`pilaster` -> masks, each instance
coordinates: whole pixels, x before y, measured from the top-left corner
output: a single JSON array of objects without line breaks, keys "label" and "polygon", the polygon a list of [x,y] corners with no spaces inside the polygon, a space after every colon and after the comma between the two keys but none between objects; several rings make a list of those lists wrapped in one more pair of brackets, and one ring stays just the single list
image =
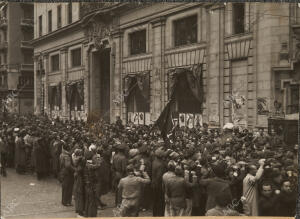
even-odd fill
[{"label": "pilaster", "polygon": [[65,47],[61,49],[60,50],[60,66],[62,74],[61,83],[62,81],[62,96],[61,94],[62,102],[62,114],[64,119],[67,119],[68,117],[68,106],[66,98],[66,86],[68,78],[67,68],[68,68],[68,59],[67,55],[68,49],[69,48]]},{"label": "pilaster", "polygon": [[151,89],[151,101],[150,110],[151,120],[154,121],[158,118],[164,107],[166,103],[163,102],[164,98],[165,86],[165,82],[164,78],[165,72],[164,53],[165,49],[165,25],[166,17],[161,17],[156,19],[151,22],[153,30],[152,33],[153,33],[152,54],[152,62],[153,66],[150,79]]}]

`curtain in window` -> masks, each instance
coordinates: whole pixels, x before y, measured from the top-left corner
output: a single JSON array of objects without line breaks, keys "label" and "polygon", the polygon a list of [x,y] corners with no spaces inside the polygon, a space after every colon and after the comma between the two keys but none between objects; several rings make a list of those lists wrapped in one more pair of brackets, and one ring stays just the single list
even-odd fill
[{"label": "curtain in window", "polygon": [[66,95],[67,103],[70,104],[74,89],[74,84],[68,84],[66,87]]},{"label": "curtain in window", "polygon": [[53,93],[52,88],[50,85],[48,88],[48,103],[51,107],[52,105],[52,95]]},{"label": "curtain in window", "polygon": [[150,85],[149,87],[150,81],[150,72],[149,71],[139,74],[136,75],[137,83],[138,87],[141,92],[142,96],[147,100],[149,99],[150,91]]},{"label": "curtain in window", "polygon": [[203,85],[202,66],[200,65],[196,65],[192,67],[194,68],[189,69],[183,68],[185,69],[176,69],[172,70],[169,74],[169,83],[168,90],[169,98],[171,98],[175,91],[175,85],[179,85],[181,84],[183,87],[182,83],[179,83],[182,80],[187,80],[188,87],[191,91],[194,97],[201,103],[203,102]]},{"label": "curtain in window", "polygon": [[[157,126],[160,130],[163,137],[166,142],[167,140],[167,134],[172,130],[173,126],[172,119],[172,115],[176,114],[176,103],[177,99],[181,94],[183,90],[189,88],[190,93],[198,100],[201,106],[203,100],[203,86],[202,73],[202,69],[200,65],[199,65],[189,69],[175,69],[169,72],[169,85],[168,89],[169,95],[169,101],[163,110],[158,119],[153,126]],[[180,98],[183,99],[185,98]]]},{"label": "curtain in window", "polygon": [[137,103],[136,106],[138,111],[139,108],[141,110],[148,107],[144,106],[140,106],[142,105],[146,105],[143,103],[149,104],[150,86],[150,71],[140,73],[126,76],[124,80],[124,92],[123,90],[125,102],[128,106],[129,102],[133,100],[134,98]]},{"label": "curtain in window", "polygon": [[57,105],[59,108],[60,109],[61,109],[62,99],[62,86],[60,82],[57,86]]},{"label": "curtain in window", "polygon": [[125,103],[127,104],[129,100],[129,98],[134,89],[137,84],[136,82],[136,78],[135,75],[127,75],[124,79],[124,88],[123,92],[124,98]]},{"label": "curtain in window", "polygon": [[77,92],[81,100],[85,99],[84,98],[84,87],[83,80],[82,80],[78,82],[77,85]]}]

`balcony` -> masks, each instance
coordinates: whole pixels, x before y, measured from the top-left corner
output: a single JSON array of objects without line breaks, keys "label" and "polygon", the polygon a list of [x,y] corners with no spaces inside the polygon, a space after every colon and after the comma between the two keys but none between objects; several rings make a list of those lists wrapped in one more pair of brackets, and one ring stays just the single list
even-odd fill
[{"label": "balcony", "polygon": [[24,72],[25,71],[32,71],[32,73],[34,69],[34,65],[32,64],[21,64],[21,66],[20,70]]},{"label": "balcony", "polygon": [[34,87],[34,78],[33,76],[25,75],[21,75],[19,78],[18,89],[22,90],[25,89],[33,89]]},{"label": "balcony", "polygon": [[26,41],[25,40],[21,41],[21,49],[28,49],[32,50],[33,48],[33,47],[30,43],[30,41]]},{"label": "balcony", "polygon": [[21,27],[24,28],[33,28],[34,26],[34,22],[33,18],[23,18],[21,21]]},{"label": "balcony", "polygon": [[0,67],[0,72],[7,71],[8,67],[8,65],[6,64],[1,64]]},{"label": "balcony", "polygon": [[7,18],[3,17],[1,17],[0,20],[0,28],[2,29],[6,29],[7,28],[7,24],[8,22]]},{"label": "balcony", "polygon": [[7,72],[1,72],[0,75],[0,91],[6,91],[7,89]]},{"label": "balcony", "polygon": [[7,50],[8,46],[8,45],[7,41],[3,41],[5,42],[0,42],[0,51]]}]

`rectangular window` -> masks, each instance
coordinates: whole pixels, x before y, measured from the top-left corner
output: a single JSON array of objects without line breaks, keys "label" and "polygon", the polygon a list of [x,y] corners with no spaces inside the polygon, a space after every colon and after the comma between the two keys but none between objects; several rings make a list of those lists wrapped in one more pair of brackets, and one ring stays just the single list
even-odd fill
[{"label": "rectangular window", "polygon": [[193,15],[185,18],[174,21],[174,30],[175,42],[175,46],[179,46],[191,44],[197,42],[197,15]]},{"label": "rectangular window", "polygon": [[61,9],[61,5],[58,5],[57,8],[57,28],[61,28],[62,24],[62,16],[61,11],[62,13]]},{"label": "rectangular window", "polygon": [[57,71],[59,71],[59,54],[51,56],[51,70],[52,72]]},{"label": "rectangular window", "polygon": [[71,24],[72,22],[72,2],[68,3],[68,24]]},{"label": "rectangular window", "polygon": [[131,55],[141,54],[142,53],[146,53],[146,30],[140,30],[142,31],[137,31],[132,33],[129,35],[130,41],[130,51]]},{"label": "rectangular window", "polygon": [[75,49],[71,51],[71,57],[72,67],[82,66],[81,65],[81,48],[77,48],[79,49]]},{"label": "rectangular window", "polygon": [[24,41],[29,41],[33,39],[33,32],[31,31],[25,31],[24,29],[23,33],[23,37]]},{"label": "rectangular window", "polygon": [[33,58],[32,60],[33,55],[33,51],[27,50],[29,51],[25,50],[27,51],[23,51],[24,60],[24,64],[32,64],[33,62]]},{"label": "rectangular window", "polygon": [[42,34],[42,15],[40,15],[39,18],[39,35],[41,38]]},{"label": "rectangular window", "polygon": [[3,31],[4,39],[5,43],[7,40],[7,31]]},{"label": "rectangular window", "polygon": [[7,54],[5,52],[4,57],[4,61],[3,59],[5,65],[6,63],[7,65]]},{"label": "rectangular window", "polygon": [[233,22],[233,34],[240,34],[245,32],[245,3],[234,3],[232,12],[233,14],[232,18]]},{"label": "rectangular window", "polygon": [[48,31],[49,33],[52,32],[52,10],[48,11]]},{"label": "rectangular window", "polygon": [[23,5],[26,7],[24,7],[23,11],[24,19],[34,19],[34,7],[30,6],[32,5],[26,5],[28,6]]},{"label": "rectangular window", "polygon": [[290,96],[291,94],[290,99],[291,97],[290,105],[288,107],[288,113],[291,114],[298,113],[299,111],[299,85],[291,85],[291,87],[290,92],[291,90]]},{"label": "rectangular window", "polygon": [[7,18],[7,7],[6,5],[3,9],[3,17],[6,18]]}]

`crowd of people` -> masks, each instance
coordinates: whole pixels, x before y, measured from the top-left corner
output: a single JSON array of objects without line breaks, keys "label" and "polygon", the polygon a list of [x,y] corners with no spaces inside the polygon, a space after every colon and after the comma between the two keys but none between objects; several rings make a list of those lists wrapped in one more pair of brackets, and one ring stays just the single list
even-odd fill
[{"label": "crowd of people", "polygon": [[124,125],[119,117],[114,124],[97,121],[71,121],[53,120],[43,116],[27,116],[9,115],[1,119],[0,145],[1,157],[1,175],[6,177],[6,167],[14,168],[18,174],[32,173],[36,174],[38,180],[44,180],[48,177],[55,177],[61,182],[62,190],[62,205],[71,206],[74,196],[76,213],[81,217],[97,217],[97,210],[107,207],[100,197],[111,191],[115,194],[115,207],[113,211],[116,216],[138,216],[140,211],[152,211],[153,216],[237,216],[241,215],[254,216],[295,216],[297,194],[298,162],[298,145],[286,145],[280,134],[280,130],[275,130],[269,135],[260,127],[258,133],[228,124],[221,129],[211,129],[205,124],[196,128],[190,129],[186,127],[174,127],[167,140],[162,138],[158,129],[151,126],[138,126],[131,124]]}]

